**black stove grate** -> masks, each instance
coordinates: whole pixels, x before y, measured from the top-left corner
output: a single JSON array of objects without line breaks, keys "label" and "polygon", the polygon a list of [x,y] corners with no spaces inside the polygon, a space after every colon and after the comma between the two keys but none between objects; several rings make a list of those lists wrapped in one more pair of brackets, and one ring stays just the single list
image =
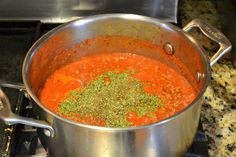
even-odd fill
[{"label": "black stove grate", "polygon": [[[0,83],[5,81],[9,82],[22,83],[22,78],[21,71],[23,63],[24,58],[27,52],[30,47],[42,34],[51,29],[51,27],[44,26],[44,28],[41,28],[42,24],[38,21],[26,21],[28,22],[10,21],[6,22],[0,21]],[[7,126],[2,122],[0,120],[0,156],[4,156],[6,154],[15,147],[15,144],[10,144],[15,142],[16,140],[13,139],[13,135],[18,134],[15,127],[20,127],[21,125],[11,127]],[[21,114],[21,106],[23,109],[22,100],[22,95],[19,91],[14,89],[4,88],[3,90],[9,98],[12,105],[11,107],[13,111],[18,114]],[[56,25],[51,25],[54,26]]]},{"label": "black stove grate", "polygon": [[[3,80],[18,83],[22,83],[21,74],[21,70],[24,58],[28,50],[33,43],[42,35],[48,31],[59,25],[60,24],[43,24],[38,21],[14,22],[15,21],[9,22],[0,22],[0,83],[2,79]],[[43,148],[38,137],[37,130],[32,127],[21,125],[16,125],[12,127],[7,126],[0,121],[0,156],[8,155],[12,157],[19,156],[27,156],[32,155],[45,156],[47,153]],[[5,88],[4,90],[9,98],[11,102],[12,106],[12,110],[17,114],[24,116],[30,117],[34,117],[34,115],[28,99],[24,96],[24,92],[19,90]],[[184,157],[208,157],[207,142],[206,136],[205,136],[201,125],[200,123],[196,137],[193,143],[191,148],[185,153]]]}]

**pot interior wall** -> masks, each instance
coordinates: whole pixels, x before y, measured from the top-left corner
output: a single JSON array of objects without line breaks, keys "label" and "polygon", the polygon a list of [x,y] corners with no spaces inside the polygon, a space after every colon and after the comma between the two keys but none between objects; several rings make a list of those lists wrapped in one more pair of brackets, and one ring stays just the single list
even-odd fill
[{"label": "pot interior wall", "polygon": [[[131,52],[157,59],[166,64],[172,67],[178,71],[188,79],[196,90],[198,93],[202,89],[205,79],[198,82],[196,78],[197,71],[206,74],[206,69],[204,60],[197,47],[185,36],[181,30],[174,26],[162,23],[159,21],[148,18],[147,19],[137,16],[127,15],[120,17],[107,17],[109,16],[86,18],[72,22],[56,29],[43,36],[31,49],[29,53],[28,62],[26,59],[26,75],[29,84],[34,94],[37,96],[40,90],[48,76],[56,70],[64,65],[75,61],[84,56],[93,54],[98,52],[99,47],[96,45],[81,45],[84,46],[83,51],[73,49],[73,51],[69,50],[77,44],[82,42],[87,39],[90,39],[99,36],[125,36],[132,37],[148,41],[159,46],[161,51],[155,52],[147,49],[139,50],[138,49]],[[163,47],[165,43],[170,43],[174,48],[174,55],[169,55],[164,52]],[[119,52],[130,52],[122,46],[122,41],[117,40],[117,44],[112,48]],[[110,51],[109,47],[104,47],[104,51]]]}]

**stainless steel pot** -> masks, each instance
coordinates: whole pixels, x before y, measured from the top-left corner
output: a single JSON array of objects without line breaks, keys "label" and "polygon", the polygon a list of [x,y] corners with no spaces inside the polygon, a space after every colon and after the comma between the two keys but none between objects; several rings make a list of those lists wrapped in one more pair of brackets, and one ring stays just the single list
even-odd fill
[{"label": "stainless steel pot", "polygon": [[[55,156],[104,157],[134,157],[181,156],[192,143],[198,125],[201,107],[202,96],[206,89],[210,79],[210,67],[223,55],[231,49],[231,44],[224,35],[214,28],[199,20],[194,20],[187,25],[183,30],[171,24],[160,21],[156,19],[137,15],[125,14],[107,14],[105,15],[92,16],[67,23],[56,28],[46,34],[33,45],[25,58],[23,69],[23,80],[27,92],[35,103],[34,106],[35,110],[38,114],[40,120],[36,120],[24,118],[17,116],[10,111],[9,102],[4,94],[0,89],[0,118],[8,124],[12,124],[21,123],[38,127],[41,140],[48,148],[49,154]],[[43,106],[37,97],[39,91],[47,77],[56,69],[81,57],[96,52],[92,50],[88,52],[76,52],[66,53],[65,49],[68,49],[86,39],[103,35],[115,35],[128,36],[146,40],[156,44],[162,47],[168,55],[164,55],[159,52],[155,54],[147,52],[140,52],[141,55],[158,59],[179,71],[183,68],[173,63],[173,56],[179,58],[185,66],[189,74],[182,73],[192,84],[198,93],[197,98],[187,108],[175,115],[159,122],[153,124],[138,127],[120,128],[109,128],[87,125],[68,120],[53,113]],[[220,44],[220,48],[210,60],[205,56],[204,51],[191,36],[187,32],[193,27],[198,27],[206,36]]]}]

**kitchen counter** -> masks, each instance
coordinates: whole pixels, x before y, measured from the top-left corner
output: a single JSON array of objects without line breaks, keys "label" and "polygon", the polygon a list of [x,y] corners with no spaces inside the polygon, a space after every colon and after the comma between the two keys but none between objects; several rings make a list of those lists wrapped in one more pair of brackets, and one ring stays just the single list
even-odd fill
[{"label": "kitchen counter", "polygon": [[[204,101],[202,107],[201,115],[201,119],[205,133],[208,139],[208,143],[209,155],[213,157],[236,157],[236,70],[233,66],[230,60],[230,54],[227,54],[211,67],[212,74],[211,81],[208,87],[204,96]],[[217,3],[217,1],[211,0],[181,0],[179,6],[180,4],[180,22],[182,27],[195,18],[200,18],[214,26],[218,27],[220,29],[224,32],[219,14]],[[201,33],[197,31],[193,31],[192,34],[201,44],[207,51],[208,56],[212,56],[217,50],[217,45],[206,38]]]}]

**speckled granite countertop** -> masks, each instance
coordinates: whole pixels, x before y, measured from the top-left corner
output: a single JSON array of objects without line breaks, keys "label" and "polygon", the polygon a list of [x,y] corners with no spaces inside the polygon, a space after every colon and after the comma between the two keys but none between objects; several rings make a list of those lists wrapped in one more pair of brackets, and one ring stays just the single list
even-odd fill
[{"label": "speckled granite countertop", "polygon": [[[205,94],[201,114],[201,119],[205,133],[208,139],[208,143],[209,155],[213,157],[236,157],[236,70],[233,66],[230,60],[230,54],[227,54],[217,62],[212,68],[212,74],[211,81]],[[217,1],[213,0],[181,0],[180,3],[180,21],[183,26],[195,18],[200,18],[214,26],[218,27],[218,28],[223,30],[221,26],[221,19],[219,13],[217,9]],[[194,31],[192,34],[198,39],[203,46],[208,52],[210,57],[217,50],[217,46],[199,33]]]}]

